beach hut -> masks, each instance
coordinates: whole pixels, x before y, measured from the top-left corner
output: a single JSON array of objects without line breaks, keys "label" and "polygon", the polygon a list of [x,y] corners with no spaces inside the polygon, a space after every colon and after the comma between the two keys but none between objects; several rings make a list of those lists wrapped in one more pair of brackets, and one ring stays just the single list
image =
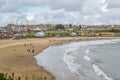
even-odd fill
[{"label": "beach hut", "polygon": [[35,37],[45,37],[45,34],[43,32],[39,32],[35,34]]}]

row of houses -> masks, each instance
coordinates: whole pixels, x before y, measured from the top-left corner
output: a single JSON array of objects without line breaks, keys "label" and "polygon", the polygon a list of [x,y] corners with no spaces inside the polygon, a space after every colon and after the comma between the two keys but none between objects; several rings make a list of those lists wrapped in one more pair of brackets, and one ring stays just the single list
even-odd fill
[{"label": "row of houses", "polygon": [[120,25],[73,25],[72,28],[74,30],[109,30],[113,28],[116,29],[120,29]]},{"label": "row of houses", "polygon": [[9,24],[8,26],[7,24],[6,31],[9,32],[26,32],[39,31],[47,31],[47,28],[45,26],[41,25],[19,25]]},{"label": "row of houses", "polygon": [[[44,24],[36,25],[20,25],[8,24],[7,27],[3,28],[4,27],[0,27],[0,32],[25,32],[40,31],[44,31],[42,32],[48,31],[47,28],[50,27],[55,27],[55,25],[53,24],[46,24],[42,25]],[[63,26],[66,28],[64,29],[69,30],[67,29],[72,30],[108,30],[114,28],[119,28],[120,30],[120,25],[75,25],[69,26],[68,24]]]}]

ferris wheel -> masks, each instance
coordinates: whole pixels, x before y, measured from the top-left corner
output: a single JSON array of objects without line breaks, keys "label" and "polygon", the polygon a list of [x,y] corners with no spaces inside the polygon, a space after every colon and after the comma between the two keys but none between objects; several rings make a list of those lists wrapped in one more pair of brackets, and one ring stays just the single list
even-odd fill
[{"label": "ferris wheel", "polygon": [[19,17],[16,22],[16,25],[28,25],[28,20],[24,17]]},{"label": "ferris wheel", "polygon": [[16,22],[17,27],[19,27],[19,32],[24,31],[22,30],[26,30],[22,28],[21,30],[21,26],[22,27],[26,28],[28,25],[28,20],[24,17],[19,17]]}]

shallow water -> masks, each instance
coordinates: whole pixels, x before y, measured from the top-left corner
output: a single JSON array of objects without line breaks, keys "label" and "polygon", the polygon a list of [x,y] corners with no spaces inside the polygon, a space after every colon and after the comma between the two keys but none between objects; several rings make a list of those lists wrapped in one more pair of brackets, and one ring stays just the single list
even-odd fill
[{"label": "shallow water", "polygon": [[120,40],[116,39],[117,40],[104,40],[92,41],[74,42],[67,44],[60,45],[56,46],[52,46],[46,49],[41,53],[39,55],[35,56],[36,59],[38,64],[41,65],[47,70],[53,74],[56,78],[56,80],[120,80],[119,74],[120,75],[119,71],[120,63],[118,60],[120,59],[119,48],[120,50]]}]

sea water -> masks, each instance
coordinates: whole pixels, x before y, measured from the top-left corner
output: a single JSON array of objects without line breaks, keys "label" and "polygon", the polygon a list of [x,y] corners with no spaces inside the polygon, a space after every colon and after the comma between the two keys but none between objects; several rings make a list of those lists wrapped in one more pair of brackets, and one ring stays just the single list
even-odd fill
[{"label": "sea water", "polygon": [[47,70],[53,74],[54,77],[55,75],[56,80],[120,80],[120,60],[119,62],[120,56],[120,41],[119,39],[115,39],[113,40],[104,40],[90,41],[74,42],[66,44],[55,46],[51,46],[46,49],[42,52],[36,56],[35,57],[37,61],[38,65],[42,66]]}]

